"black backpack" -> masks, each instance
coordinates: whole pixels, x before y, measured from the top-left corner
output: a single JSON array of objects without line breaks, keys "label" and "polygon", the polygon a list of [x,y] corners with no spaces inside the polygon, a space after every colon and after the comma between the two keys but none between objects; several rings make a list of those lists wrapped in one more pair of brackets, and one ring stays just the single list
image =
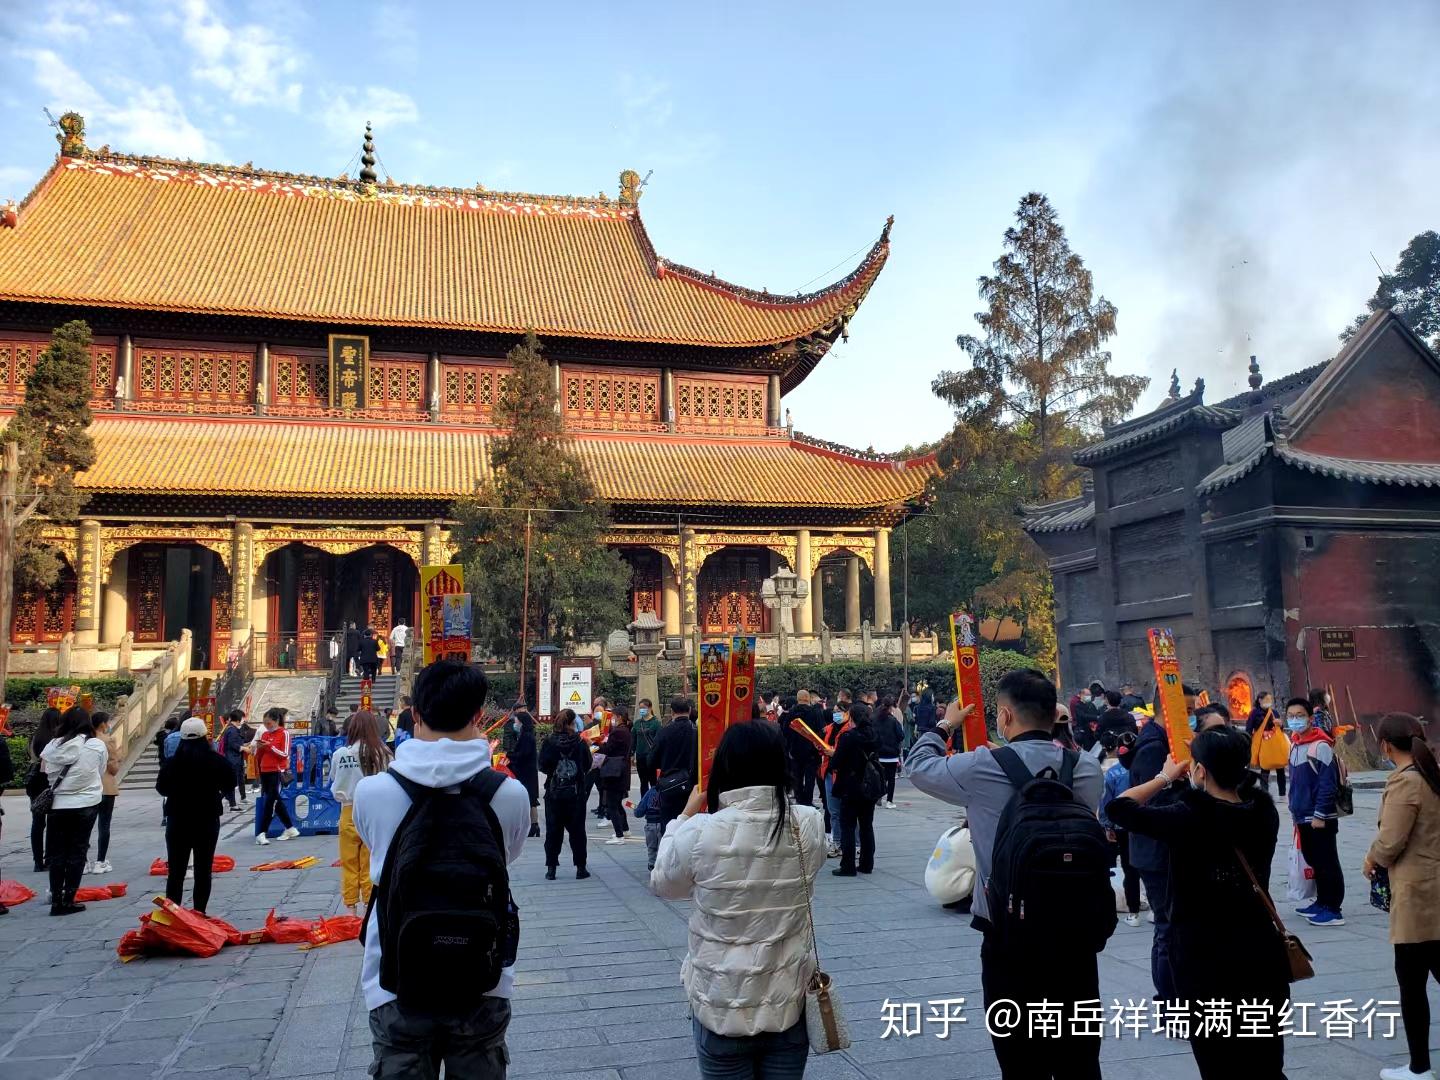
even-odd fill
[{"label": "black backpack", "polygon": [[1052,768],[1043,769],[1038,777],[1031,774],[1012,747],[1001,747],[992,754],[1016,790],[999,818],[986,894],[993,931],[1002,945],[1054,948],[1065,941],[1082,950],[1099,952],[1117,926],[1116,904],[1110,877],[1111,853],[1104,830],[1094,813],[1073,796],[1073,776],[1079,757],[1074,751],[1064,751],[1058,778]]},{"label": "black backpack", "polygon": [[875,753],[865,753],[863,769],[860,781],[860,794],[867,802],[876,803],[883,797],[885,790],[884,780],[878,757]]},{"label": "black backpack", "polygon": [[580,779],[581,773],[579,764],[571,757],[567,755],[560,758],[548,778],[546,793],[551,799],[559,801],[569,801],[578,800],[581,795]]},{"label": "black backpack", "polygon": [[382,945],[379,979],[380,987],[395,994],[402,1009],[444,1017],[469,1016],[481,1003],[481,998],[498,984],[503,967],[513,963],[518,949],[518,914],[509,892],[504,834],[490,802],[507,777],[493,769],[485,769],[456,787],[435,790],[410,780],[391,768],[389,773],[411,798],[411,806],[391,839],[380,880],[371,898]]}]

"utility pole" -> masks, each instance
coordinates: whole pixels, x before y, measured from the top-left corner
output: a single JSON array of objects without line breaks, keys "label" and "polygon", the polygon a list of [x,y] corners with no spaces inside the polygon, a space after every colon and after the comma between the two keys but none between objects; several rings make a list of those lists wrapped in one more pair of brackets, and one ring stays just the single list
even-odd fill
[{"label": "utility pole", "polygon": [[10,641],[14,601],[14,577],[15,537],[18,530],[35,513],[40,501],[39,495],[17,496],[16,488],[19,472],[19,450],[17,442],[9,441],[4,444],[3,462],[0,462],[0,698],[3,698],[3,688],[8,677]]},{"label": "utility pole", "polygon": [[518,701],[523,704],[527,703],[526,689],[529,601],[532,526],[532,511],[527,508],[525,523],[524,581],[522,611],[521,646],[519,664]]}]

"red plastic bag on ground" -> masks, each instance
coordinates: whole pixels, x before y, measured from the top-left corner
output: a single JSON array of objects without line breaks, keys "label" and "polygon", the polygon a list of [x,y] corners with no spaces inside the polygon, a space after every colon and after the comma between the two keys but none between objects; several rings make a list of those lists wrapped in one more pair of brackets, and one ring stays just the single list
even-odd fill
[{"label": "red plastic bag on ground", "polygon": [[[221,873],[235,870],[236,864],[234,858],[228,855],[217,854],[212,857],[212,873]],[[158,858],[152,862],[149,871],[150,876],[168,876],[168,863],[166,859]]]},{"label": "red plastic bag on ground", "polygon": [[266,917],[265,932],[265,939],[270,942],[300,944],[309,942],[311,933],[324,921],[320,919],[300,919],[283,916],[277,916],[272,908]]},{"label": "red plastic bag on ground", "polygon": [[24,903],[34,898],[35,892],[16,880],[2,880],[0,884],[0,904],[9,907]]},{"label": "red plastic bag on ground", "polygon": [[168,946],[183,952],[202,957],[214,956],[227,943],[228,935],[225,929],[195,911],[182,908],[166,897],[157,896],[154,901],[159,910],[149,915],[148,932]]},{"label": "red plastic bag on ground", "polygon": [[124,883],[112,885],[85,886],[78,889],[75,894],[75,901],[79,903],[98,902],[124,896],[126,891],[126,887]]},{"label": "red plastic bag on ground", "polygon": [[308,947],[318,947],[334,943],[358,939],[361,931],[362,919],[351,914],[320,919],[309,935]]}]

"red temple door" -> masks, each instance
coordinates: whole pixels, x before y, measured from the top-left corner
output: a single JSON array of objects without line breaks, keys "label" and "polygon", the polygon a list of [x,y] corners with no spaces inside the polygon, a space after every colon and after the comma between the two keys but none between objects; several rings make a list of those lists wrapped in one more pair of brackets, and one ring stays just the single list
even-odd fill
[{"label": "red temple door", "polygon": [[659,616],[661,611],[661,570],[658,553],[646,550],[639,550],[630,552],[629,558],[632,568],[631,596],[632,604],[632,618],[637,619],[643,613],[648,612]]},{"label": "red temple door", "polygon": [[211,630],[210,663],[212,668],[224,667],[232,640],[232,580],[230,572],[218,555],[214,560],[214,569],[211,586]]},{"label": "red temple door", "polygon": [[392,614],[394,587],[394,567],[391,550],[381,548],[373,551],[367,571],[367,624],[374,628],[377,634],[383,636],[388,634],[392,625]]},{"label": "red temple door", "polygon": [[68,565],[62,563],[56,581],[47,588],[24,587],[16,590],[12,621],[11,639],[13,643],[25,644],[58,642],[73,628],[74,606],[76,591],[76,577]]},{"label": "red temple door", "polygon": [[132,549],[130,574],[128,580],[128,622],[136,643],[156,643],[164,640],[164,593],[166,562],[165,550],[157,548],[144,548],[136,550]]},{"label": "red temple door", "polygon": [[328,663],[328,651],[324,649],[324,568],[322,552],[308,548],[302,550],[300,557],[297,590],[297,667],[313,669]]},{"label": "red temple door", "polygon": [[722,634],[734,632],[761,633],[767,630],[767,613],[760,596],[767,562],[760,552],[720,553],[706,562],[700,574],[699,589],[700,625],[703,633]]}]

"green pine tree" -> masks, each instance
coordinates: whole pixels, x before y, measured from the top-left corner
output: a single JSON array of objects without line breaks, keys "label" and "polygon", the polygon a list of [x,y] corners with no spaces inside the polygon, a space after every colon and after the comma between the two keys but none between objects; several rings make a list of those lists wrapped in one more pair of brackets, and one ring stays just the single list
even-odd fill
[{"label": "green pine tree", "polygon": [[519,661],[524,586],[526,508],[531,508],[530,613],[528,641],[567,647],[578,641],[596,639],[629,622],[627,599],[631,570],[619,554],[603,544],[610,513],[564,435],[549,368],[533,331],[508,356],[512,371],[503,379],[495,417],[506,433],[491,446],[491,476],[482,481],[473,497],[456,502],[458,554],[473,601],[475,636],[482,646],[504,660]]},{"label": "green pine tree", "polygon": [[53,330],[51,345],[39,355],[27,379],[25,398],[5,432],[5,439],[18,443],[21,467],[16,486],[20,492],[39,492],[41,497],[36,517],[18,532],[16,551],[16,578],[19,583],[40,588],[51,586],[61,571],[61,556],[38,538],[39,518],[62,523],[76,521],[88,497],[76,488],[76,477],[95,462],[95,448],[88,429],[93,417],[88,403],[92,392],[91,330],[83,320],[73,320]]}]

